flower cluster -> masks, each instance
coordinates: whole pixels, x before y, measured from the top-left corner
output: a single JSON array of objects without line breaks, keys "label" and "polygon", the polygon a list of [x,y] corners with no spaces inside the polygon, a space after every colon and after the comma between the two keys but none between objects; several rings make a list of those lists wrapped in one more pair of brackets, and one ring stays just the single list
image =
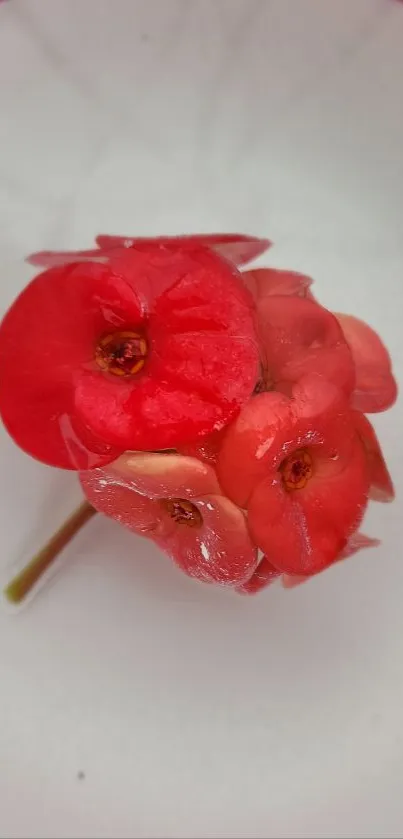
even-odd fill
[{"label": "flower cluster", "polygon": [[374,429],[365,414],[388,409],[397,398],[389,354],[373,329],[353,316],[331,313],[313,298],[310,279],[298,273],[271,269],[238,270],[269,247],[269,241],[236,234],[141,239],[98,235],[95,249],[69,253],[41,252],[27,260],[44,269],[21,294],[6,315],[0,329],[0,410],[3,422],[20,447],[48,465],[79,471],[83,491],[93,507],[160,545],[183,571],[200,580],[231,586],[244,595],[257,592],[280,576],[289,588],[361,549],[378,543],[358,531],[369,499],[391,501],[394,489]]}]

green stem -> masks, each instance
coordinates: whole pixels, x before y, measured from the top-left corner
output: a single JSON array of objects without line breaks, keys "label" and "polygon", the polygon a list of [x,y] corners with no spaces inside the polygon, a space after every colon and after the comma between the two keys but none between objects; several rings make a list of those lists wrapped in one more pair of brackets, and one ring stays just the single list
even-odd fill
[{"label": "green stem", "polygon": [[96,514],[96,510],[85,500],[55,533],[47,543],[17,575],[9,582],[4,591],[6,599],[13,604],[21,603],[71,540],[92,517]]}]

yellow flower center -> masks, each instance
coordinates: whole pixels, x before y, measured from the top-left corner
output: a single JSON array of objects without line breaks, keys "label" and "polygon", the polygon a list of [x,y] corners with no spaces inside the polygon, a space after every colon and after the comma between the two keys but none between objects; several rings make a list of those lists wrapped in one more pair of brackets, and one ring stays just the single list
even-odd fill
[{"label": "yellow flower center", "polygon": [[115,332],[107,335],[101,339],[96,348],[95,355],[96,362],[100,368],[114,375],[122,377],[132,376],[138,373],[144,366],[148,353],[148,346],[144,335],[138,332],[128,330]]},{"label": "yellow flower center", "polygon": [[312,458],[306,449],[300,449],[285,459],[281,465],[280,469],[284,486],[287,491],[299,490],[304,488],[312,476],[313,472],[313,465]]}]

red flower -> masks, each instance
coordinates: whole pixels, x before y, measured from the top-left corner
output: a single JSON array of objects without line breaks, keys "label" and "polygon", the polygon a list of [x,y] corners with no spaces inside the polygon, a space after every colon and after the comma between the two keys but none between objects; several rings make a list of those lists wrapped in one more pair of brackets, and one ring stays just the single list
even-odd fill
[{"label": "red flower", "polygon": [[259,300],[258,307],[258,323],[260,336],[263,377],[266,387],[289,392],[293,384],[299,381],[302,376],[311,373],[320,373],[338,386],[349,396],[354,386],[355,379],[353,362],[350,351],[336,318],[328,311],[312,300],[291,296],[268,296]]},{"label": "red flower", "polygon": [[377,334],[368,324],[350,315],[336,313],[336,316],[340,324],[353,356],[356,374],[356,380],[352,400],[353,407],[362,412],[375,412],[387,410],[395,402],[397,395],[397,386],[392,373],[390,356],[386,348]]},{"label": "red flower", "polygon": [[244,514],[227,498],[223,496],[212,468],[194,458],[171,454],[135,454],[123,456],[105,469],[97,469],[81,475],[83,489],[91,504],[99,511],[117,520],[137,533],[151,538],[168,553],[180,568],[191,576],[204,581],[233,586],[239,585],[252,575],[257,562],[257,552],[250,539]]},{"label": "red flower", "polygon": [[22,448],[43,462],[64,468],[87,469],[112,460],[126,449],[161,449],[183,444],[222,428],[235,414],[253,390],[258,372],[258,355],[251,301],[235,269],[207,248],[190,247],[186,250],[148,246],[137,250],[118,251],[107,264],[77,263],[51,268],[35,278],[15,301],[0,327],[0,412],[8,430]]},{"label": "red flower", "polygon": [[50,267],[86,259],[107,259],[114,255],[116,249],[144,248],[147,250],[151,247],[187,251],[192,251],[196,248],[205,247],[213,250],[227,260],[237,265],[242,265],[259,256],[272,245],[269,240],[242,234],[202,234],[195,235],[156,237],[131,237],[103,235],[96,236],[96,243],[99,247],[89,250],[60,252],[46,251],[34,253],[27,257],[26,261],[33,265],[41,267]]},{"label": "red flower", "polygon": [[349,396],[354,388],[355,378],[354,364],[349,347],[336,317],[316,302],[309,291],[311,282],[310,278],[295,272],[272,269],[257,269],[242,273],[243,281],[255,300],[260,340],[261,377],[258,387],[259,391],[275,389],[287,393],[302,376],[311,373],[319,373],[335,383]]},{"label": "red flower", "polygon": [[285,573],[307,575],[318,572],[335,561],[361,520],[368,497],[369,479],[364,450],[356,432],[351,412],[341,391],[318,375],[301,378],[299,385],[294,387],[292,400],[279,393],[263,393],[250,400],[227,431],[218,460],[218,474],[221,485],[232,501],[247,510],[249,527],[253,540],[277,569]]},{"label": "red flower", "polygon": [[[388,351],[375,331],[367,324],[352,316],[338,313],[332,314],[318,304],[310,293],[311,279],[300,273],[268,268],[245,271],[242,276],[256,303],[261,336],[263,377],[262,384],[270,388],[273,384],[279,389],[287,391],[290,382],[296,382],[303,373],[318,372],[340,386],[351,398],[351,405],[359,411],[368,412],[384,411],[396,401],[397,387],[392,372],[391,361]],[[283,300],[284,297],[303,298],[303,301]]]}]

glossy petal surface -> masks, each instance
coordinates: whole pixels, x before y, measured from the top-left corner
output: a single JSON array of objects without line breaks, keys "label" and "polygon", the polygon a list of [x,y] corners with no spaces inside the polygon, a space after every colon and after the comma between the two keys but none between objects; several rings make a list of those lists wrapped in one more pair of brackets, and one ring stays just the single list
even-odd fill
[{"label": "glossy petal surface", "polygon": [[[369,483],[364,451],[356,434],[352,417],[345,398],[339,390],[319,376],[306,376],[293,391],[293,398],[288,400],[279,394],[261,394],[250,401],[226,435],[218,462],[218,475],[222,487],[234,501],[248,510],[248,523],[254,541],[270,558],[275,567],[284,572],[298,574],[315,573],[333,562],[345,546],[351,533],[356,530],[365,509]],[[289,492],[284,485],[282,470],[283,463],[292,454],[301,450],[307,451],[312,460],[312,476],[303,488]]]},{"label": "glossy petal surface", "polygon": [[219,494],[220,490],[214,470],[208,465],[203,463],[195,458],[173,454],[145,453],[126,453],[109,466],[107,471],[109,475],[117,480],[122,484],[127,484],[128,488],[154,499],[175,497],[190,498],[212,494]]},{"label": "glossy petal surface", "polygon": [[126,323],[126,317],[135,325],[141,318],[139,301],[133,289],[119,276],[114,276],[106,266],[93,263],[83,267],[78,265],[52,269],[40,275],[27,286],[6,315],[0,329],[0,411],[7,429],[21,447],[38,459],[48,464],[65,468],[89,468],[114,459],[119,452],[110,440],[100,437],[75,413],[74,396],[77,371],[92,364],[97,337]]},{"label": "glossy petal surface", "polygon": [[155,537],[159,544],[187,574],[205,582],[213,582],[225,585],[236,586],[248,579],[256,566],[257,552],[251,542],[243,513],[223,495],[211,495],[194,501],[203,518],[203,526],[198,530],[190,528],[176,528],[166,535]]},{"label": "glossy petal surface", "polygon": [[344,548],[351,533],[361,521],[367,498],[366,472],[361,449],[358,445],[345,461],[340,459],[337,465],[329,459],[319,456],[316,465],[317,471],[305,488],[291,493],[285,492],[280,478],[267,479],[258,486],[251,497],[248,508],[249,527],[253,538],[261,549],[269,552],[274,565],[283,572],[294,574],[309,574],[316,573],[334,562]]},{"label": "glossy petal surface", "polygon": [[[190,458],[173,455],[147,455],[123,456],[106,470],[97,469],[81,475],[82,486],[87,497],[96,509],[117,520],[134,531],[150,537],[166,552],[185,573],[202,581],[234,586],[240,584],[253,573],[257,560],[257,552],[251,542],[243,513],[225,497],[214,492],[219,492],[213,469]],[[189,526],[175,520],[169,513],[165,501],[174,500],[180,503],[180,499],[190,499],[200,517],[200,526]],[[152,493],[152,498],[137,491]]]},{"label": "glossy petal surface", "polygon": [[341,328],[334,316],[314,301],[297,297],[277,296],[269,296],[259,300],[258,311],[258,318],[262,352],[262,362],[266,372],[266,377],[278,389],[286,391],[304,375],[311,373],[322,374],[349,395],[354,387],[355,375],[352,357]]}]

